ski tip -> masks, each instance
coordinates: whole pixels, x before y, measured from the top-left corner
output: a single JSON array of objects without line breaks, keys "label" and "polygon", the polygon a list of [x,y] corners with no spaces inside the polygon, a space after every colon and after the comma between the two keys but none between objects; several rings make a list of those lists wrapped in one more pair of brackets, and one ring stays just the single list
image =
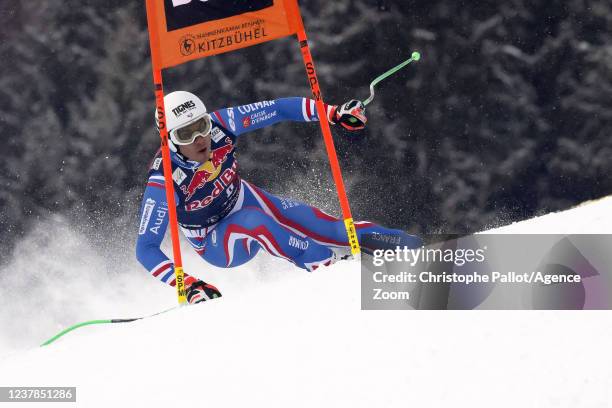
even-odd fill
[{"label": "ski tip", "polygon": [[421,55],[418,51],[414,51],[412,54],[412,60],[417,61],[419,61],[421,57]]}]

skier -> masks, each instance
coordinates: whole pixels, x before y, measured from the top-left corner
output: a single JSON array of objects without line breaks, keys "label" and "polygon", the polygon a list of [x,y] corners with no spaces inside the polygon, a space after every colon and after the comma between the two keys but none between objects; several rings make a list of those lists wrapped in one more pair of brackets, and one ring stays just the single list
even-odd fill
[{"label": "skier", "polygon": [[[222,109],[209,113],[204,104],[196,95],[182,90],[165,95],[166,121],[169,137],[178,222],[181,230],[199,255],[214,266],[226,268],[238,266],[253,258],[260,249],[309,271],[349,257],[350,250],[343,220],[333,217],[314,207],[286,198],[277,197],[240,178],[235,155],[236,140],[243,134],[283,121],[318,121],[314,100],[298,97],[284,98]],[[168,207],[165,190],[161,151],[158,151],[152,162],[142,203],[139,230],[136,248],[137,258],[154,277],[171,286],[175,286],[173,263],[159,250],[168,222]],[[389,229],[369,222],[354,222],[360,243],[363,234],[374,234],[369,246],[362,242],[362,250],[370,252],[378,246],[385,248],[421,246],[420,239],[402,231]],[[332,124],[339,124],[351,131],[365,128],[366,121],[364,105],[355,99],[340,106],[326,105],[327,120]],[[185,273],[185,284],[188,302],[195,303],[221,296],[217,288]]]}]

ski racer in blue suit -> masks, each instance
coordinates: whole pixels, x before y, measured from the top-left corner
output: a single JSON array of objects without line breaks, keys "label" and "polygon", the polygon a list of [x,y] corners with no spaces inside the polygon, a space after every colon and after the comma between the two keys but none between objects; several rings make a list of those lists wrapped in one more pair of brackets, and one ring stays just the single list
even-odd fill
[{"label": "ski racer in blue suit", "polygon": [[[277,197],[240,178],[235,153],[236,141],[244,134],[283,121],[298,121],[307,122],[319,120],[314,100],[298,97],[284,98],[222,109],[209,113],[201,100],[190,92],[178,91],[165,95],[166,123],[169,133],[177,216],[180,229],[200,256],[217,267],[229,268],[243,264],[251,259],[261,250],[286,260],[301,268],[311,271],[348,257],[350,250],[343,220],[336,218],[312,206],[286,198]],[[165,190],[161,151],[158,151],[152,162],[141,207],[140,220],[136,250],[137,258],[152,276],[171,286],[175,286],[173,262],[159,249],[168,225],[168,207]],[[354,222],[360,242],[363,234],[373,234],[375,244],[393,248],[397,246],[416,247],[421,245],[420,239],[402,231],[389,229],[369,222]],[[339,106],[326,105],[327,119],[332,124],[338,123],[350,130],[362,129],[366,124],[365,109],[361,102],[353,100]],[[188,302],[195,303],[221,296],[217,288],[186,274],[185,280]],[[366,252],[376,249],[362,243],[362,249]]]}]

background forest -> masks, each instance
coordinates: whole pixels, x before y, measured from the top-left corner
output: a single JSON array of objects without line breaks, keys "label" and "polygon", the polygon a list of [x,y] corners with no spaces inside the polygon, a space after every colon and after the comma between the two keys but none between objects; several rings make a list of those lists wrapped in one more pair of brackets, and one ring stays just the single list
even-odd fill
[{"label": "background forest", "polygon": [[[414,232],[470,232],[556,210],[612,193],[612,3],[608,0],[413,1],[409,0],[309,0],[300,2],[326,102],[335,103],[369,96],[368,84],[374,77],[409,57],[413,49],[422,52],[422,60],[383,83],[368,110],[369,128],[357,135],[334,129],[335,140],[355,218],[374,221]],[[2,151],[0,172],[0,253],[4,254],[39,221],[60,214],[91,233],[92,239],[116,240],[119,246],[136,235],[138,209],[149,162],[160,142],[153,121],[154,102],[144,1],[3,0],[0,5],[0,132]],[[165,73],[165,91],[184,89],[199,94],[211,109],[286,96],[310,96],[299,49],[292,37],[240,51],[189,63]],[[286,123],[245,136],[238,146],[243,177],[270,191],[309,202],[340,215],[318,124]],[[125,231],[110,237],[107,231]]]}]

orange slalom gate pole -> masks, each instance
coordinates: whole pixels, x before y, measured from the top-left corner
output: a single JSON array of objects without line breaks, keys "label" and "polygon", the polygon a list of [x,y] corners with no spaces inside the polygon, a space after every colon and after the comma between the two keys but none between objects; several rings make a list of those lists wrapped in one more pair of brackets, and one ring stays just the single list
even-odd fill
[{"label": "orange slalom gate pole", "polygon": [[301,17],[298,17],[299,28],[297,33],[305,67],[309,82],[316,104],[320,124],[336,188],[342,211],[349,243],[351,247],[351,252],[354,256],[360,253],[360,248],[355,227],[346,193],[344,184],[330,128],[316,72],[313,59],[309,48],[308,41]]},{"label": "orange slalom gate pole", "polygon": [[178,224],[172,174],[171,160],[168,142],[168,131],[166,125],[162,72],[160,66],[159,34],[157,30],[157,17],[154,2],[156,0],[146,0],[146,4],[152,61],[153,78],[155,89],[155,93],[161,144],[163,168],[165,183],[165,188],[169,211],[169,220],[173,250],[175,276],[178,301],[180,305],[187,304],[186,293],[184,282],[184,273],[183,269],[178,230]]}]

